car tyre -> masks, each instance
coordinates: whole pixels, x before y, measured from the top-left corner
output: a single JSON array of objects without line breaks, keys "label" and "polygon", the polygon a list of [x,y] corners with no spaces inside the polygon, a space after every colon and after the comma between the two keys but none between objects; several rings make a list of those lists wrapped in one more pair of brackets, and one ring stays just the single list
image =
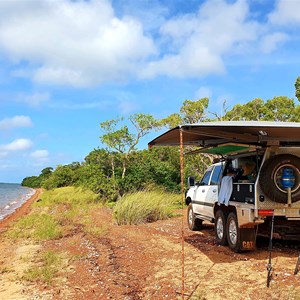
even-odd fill
[{"label": "car tyre", "polygon": [[226,226],[226,231],[228,244],[230,249],[235,252],[239,252],[241,251],[240,238],[240,229],[238,226],[238,222],[237,218],[236,213],[232,212],[228,215]]},{"label": "car tyre", "polygon": [[216,212],[214,225],[216,240],[217,244],[222,245],[227,245],[226,223],[226,217],[223,211],[221,210],[219,210]]},{"label": "car tyre", "polygon": [[202,220],[195,217],[195,215],[193,211],[192,203],[190,203],[188,207],[187,216],[187,218],[188,228],[193,231],[200,230],[202,226]]},{"label": "car tyre", "polygon": [[259,182],[262,190],[272,201],[279,203],[287,203],[288,196],[287,189],[282,188],[281,180],[281,176],[284,168],[292,168],[295,178],[294,186],[291,189],[291,198],[292,202],[300,201],[300,158],[294,155],[290,154],[281,154],[272,157],[268,159],[261,169]]}]

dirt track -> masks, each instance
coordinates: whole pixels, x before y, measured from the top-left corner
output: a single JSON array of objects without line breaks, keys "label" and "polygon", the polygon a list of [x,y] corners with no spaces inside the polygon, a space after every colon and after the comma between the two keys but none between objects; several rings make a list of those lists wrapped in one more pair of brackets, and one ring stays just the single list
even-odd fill
[{"label": "dirt track", "polygon": [[[122,299],[126,300],[149,299],[182,299],[181,217],[137,226],[116,226],[112,220],[110,209],[99,209],[93,213],[94,223],[105,228],[104,234],[97,238],[83,232],[79,226],[73,229],[61,239],[49,241],[41,244],[35,244],[27,239],[14,242],[1,233],[0,286],[0,299]],[[300,273],[293,275],[295,265],[300,248],[298,243],[282,243],[274,240],[273,264],[274,270],[270,289],[266,288],[266,267],[268,259],[268,240],[259,238],[257,251],[240,254],[233,253],[226,247],[216,245],[212,226],[207,223],[201,232],[191,232],[184,228],[184,237],[185,299],[300,299]],[[60,271],[50,285],[40,282],[27,282],[22,279],[23,272],[36,262],[36,256],[42,249],[53,250],[63,255],[64,259]]]}]

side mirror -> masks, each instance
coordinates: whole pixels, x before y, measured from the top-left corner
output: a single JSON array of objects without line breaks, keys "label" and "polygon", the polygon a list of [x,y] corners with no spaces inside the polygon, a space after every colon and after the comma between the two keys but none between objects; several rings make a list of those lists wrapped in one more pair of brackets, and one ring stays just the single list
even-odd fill
[{"label": "side mirror", "polygon": [[187,184],[188,188],[189,188],[195,185],[195,181],[194,177],[188,177]]}]

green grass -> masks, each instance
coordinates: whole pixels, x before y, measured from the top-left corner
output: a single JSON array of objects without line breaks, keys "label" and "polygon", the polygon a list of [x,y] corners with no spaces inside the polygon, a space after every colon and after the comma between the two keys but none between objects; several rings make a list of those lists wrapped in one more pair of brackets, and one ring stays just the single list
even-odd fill
[{"label": "green grass", "polygon": [[90,216],[86,216],[80,220],[80,224],[84,225],[83,226],[83,231],[92,235],[95,237],[103,237],[108,231],[108,226],[104,224],[99,225],[101,226],[95,224],[91,218]]},{"label": "green grass", "polygon": [[180,195],[168,193],[160,191],[143,191],[130,194],[126,195],[118,201],[113,210],[113,214],[114,218],[119,225],[131,224],[136,224],[157,221],[155,220],[165,219],[172,216],[174,208],[177,206],[180,201]]},{"label": "green grass", "polygon": [[61,204],[84,205],[99,202],[99,196],[91,191],[87,190],[84,190],[80,188],[68,187],[62,187],[64,188],[59,188],[51,190],[44,192],[41,196],[41,201],[35,203],[35,206],[38,207],[52,206],[56,204]]},{"label": "green grass", "polygon": [[8,231],[7,235],[12,238],[30,238],[38,241],[54,239],[58,238],[62,236],[62,230],[57,220],[53,216],[44,214],[33,214],[24,217],[18,221],[10,231]]},{"label": "green grass", "polygon": [[[98,195],[90,191],[72,187],[65,187],[44,192],[41,196],[39,201],[34,203],[32,210],[30,214],[20,219],[7,233],[8,236],[14,238],[29,238],[38,241],[57,239],[67,234],[71,234],[74,227],[80,228],[84,232],[99,238],[108,232],[108,226],[100,223],[95,224],[91,213],[103,206]],[[126,195],[116,203],[113,209],[113,215],[118,225],[127,224],[136,224],[155,221],[173,216],[173,212],[180,202],[181,195],[152,190],[149,191],[138,192]]]},{"label": "green grass", "polygon": [[[39,201],[34,203],[31,214],[22,218],[7,232],[7,236],[14,238],[30,238],[37,241],[56,239],[62,237],[65,224],[66,226],[72,227],[76,224],[81,224],[82,220],[87,216],[94,207],[101,207],[102,205],[98,200],[98,195],[94,194],[93,192],[72,187],[65,187],[49,191],[44,192],[41,196]],[[97,229],[100,233],[100,229],[84,226],[90,231],[96,233]]]},{"label": "green grass", "polygon": [[27,281],[40,281],[49,284],[51,284],[56,274],[59,270],[59,267],[61,263],[61,257],[57,254],[51,251],[47,251],[45,252],[40,254],[38,258],[37,265],[32,267],[31,267],[25,271],[23,276],[22,278]]}]

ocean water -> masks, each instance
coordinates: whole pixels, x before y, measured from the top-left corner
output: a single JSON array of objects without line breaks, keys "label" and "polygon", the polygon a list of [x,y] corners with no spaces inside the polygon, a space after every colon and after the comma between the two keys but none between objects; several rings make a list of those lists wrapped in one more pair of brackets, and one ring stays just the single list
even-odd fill
[{"label": "ocean water", "polygon": [[0,183],[0,220],[12,213],[25,202],[35,193],[34,189],[23,187],[19,184],[5,183]]}]

